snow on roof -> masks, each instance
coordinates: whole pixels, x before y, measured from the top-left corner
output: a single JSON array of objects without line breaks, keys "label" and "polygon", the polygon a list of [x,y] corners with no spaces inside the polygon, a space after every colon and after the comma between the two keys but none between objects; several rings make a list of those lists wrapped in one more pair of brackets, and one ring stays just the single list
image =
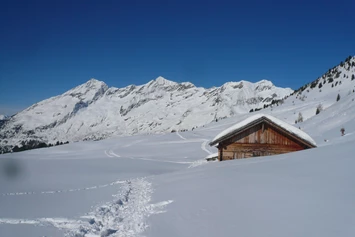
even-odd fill
[{"label": "snow on roof", "polygon": [[270,120],[287,131],[302,139],[315,146],[316,146],[316,142],[307,134],[299,129],[283,121],[272,116],[260,113],[249,117],[246,119],[228,128],[217,135],[210,143],[210,145],[213,145],[221,140],[221,138],[228,136],[247,125],[261,118],[266,118]]}]

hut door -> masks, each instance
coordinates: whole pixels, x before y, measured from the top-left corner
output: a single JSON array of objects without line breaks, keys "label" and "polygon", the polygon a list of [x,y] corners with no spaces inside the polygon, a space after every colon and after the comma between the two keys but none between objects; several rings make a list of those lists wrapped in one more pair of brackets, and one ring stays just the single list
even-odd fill
[{"label": "hut door", "polygon": [[238,152],[234,152],[233,157],[233,159],[237,159],[238,158],[237,153]]}]

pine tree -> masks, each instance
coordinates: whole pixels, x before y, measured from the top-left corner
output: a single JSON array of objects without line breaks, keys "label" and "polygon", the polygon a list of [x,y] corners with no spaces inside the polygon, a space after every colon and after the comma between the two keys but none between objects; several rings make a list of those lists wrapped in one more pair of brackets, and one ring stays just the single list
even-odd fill
[{"label": "pine tree", "polygon": [[316,111],[316,115],[320,113],[323,109],[322,104],[319,104],[317,107]]},{"label": "pine tree", "polygon": [[340,95],[338,93],[336,101],[339,101],[340,99]]},{"label": "pine tree", "polygon": [[297,122],[303,122],[303,116],[301,112],[299,112]]}]

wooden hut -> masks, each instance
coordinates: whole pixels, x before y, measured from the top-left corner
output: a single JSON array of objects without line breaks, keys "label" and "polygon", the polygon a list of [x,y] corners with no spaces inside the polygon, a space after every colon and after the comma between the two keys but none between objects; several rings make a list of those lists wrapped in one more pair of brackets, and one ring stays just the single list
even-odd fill
[{"label": "wooden hut", "polygon": [[223,131],[219,134],[210,142],[210,146],[216,146],[218,149],[218,157],[219,161],[226,160],[246,158],[252,157],[273,155],[280,154],[302,150],[316,147],[316,143],[314,141],[309,135],[297,128],[287,123],[269,115],[257,114],[246,119]]}]

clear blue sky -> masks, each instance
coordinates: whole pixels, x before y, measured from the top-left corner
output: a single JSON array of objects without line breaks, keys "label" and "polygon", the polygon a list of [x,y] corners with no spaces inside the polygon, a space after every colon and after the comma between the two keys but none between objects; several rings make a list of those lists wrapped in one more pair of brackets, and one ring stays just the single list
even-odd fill
[{"label": "clear blue sky", "polygon": [[221,0],[209,1],[183,1],[126,0],[99,1],[81,0],[59,1],[55,0],[31,1],[2,0],[0,10],[0,114],[5,113],[10,114],[41,100],[59,94],[88,80],[93,77],[104,81],[110,86],[122,87],[131,84],[142,84],[161,75],[176,82],[188,81],[203,87],[219,86],[228,81],[248,80],[254,82],[263,79],[271,80],[278,86],[297,88],[315,79],[347,57],[355,54],[354,0],[338,1],[263,1],[225,1]]}]

